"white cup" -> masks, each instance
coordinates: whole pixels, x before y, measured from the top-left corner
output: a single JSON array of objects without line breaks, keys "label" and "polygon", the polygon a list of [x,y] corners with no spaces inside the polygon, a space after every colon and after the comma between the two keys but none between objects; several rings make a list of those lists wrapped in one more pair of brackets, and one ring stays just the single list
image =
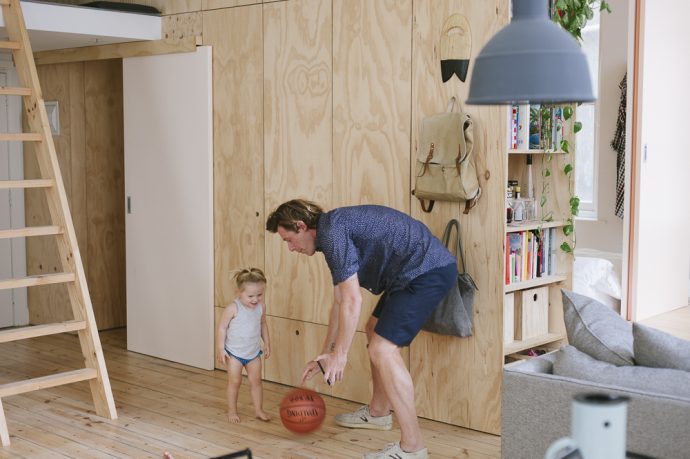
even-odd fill
[{"label": "white cup", "polygon": [[577,449],[583,459],[625,459],[626,453],[627,411],[628,397],[599,393],[577,394],[572,402],[571,423],[571,437],[564,437],[554,442],[546,452],[545,459],[557,459],[569,454]]}]

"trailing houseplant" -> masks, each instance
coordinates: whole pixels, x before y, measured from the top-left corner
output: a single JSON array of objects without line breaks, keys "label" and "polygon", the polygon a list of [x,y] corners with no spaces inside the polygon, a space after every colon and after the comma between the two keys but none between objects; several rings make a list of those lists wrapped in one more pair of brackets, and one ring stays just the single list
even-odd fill
[{"label": "trailing houseplant", "polygon": [[[611,12],[610,5],[604,0],[553,0],[551,6],[551,14],[552,20],[560,25],[567,31],[580,43],[582,42],[582,31],[588,21],[594,17],[594,9],[598,6],[600,11]],[[562,243],[560,247],[564,252],[572,254],[576,244],[574,220],[579,212],[580,198],[574,193],[574,181],[572,176],[574,169],[572,162],[566,161],[562,171],[568,177],[569,185],[569,215],[562,229],[567,240]],[[551,175],[552,154],[548,153],[542,156],[542,191],[540,206],[543,220],[548,221],[552,220],[552,212],[544,213],[544,207],[548,190],[548,184],[545,179]],[[570,154],[570,145],[568,139],[562,138],[557,146],[552,144],[551,134],[552,130],[548,128],[545,132],[548,137],[544,139],[545,147],[552,151],[561,150],[566,154]],[[563,111],[563,122],[571,120],[574,113],[573,106],[564,106]],[[578,121],[573,121],[573,133],[577,134],[582,128],[582,123]],[[550,114],[553,107],[542,106],[542,119],[548,113],[551,120]]]}]

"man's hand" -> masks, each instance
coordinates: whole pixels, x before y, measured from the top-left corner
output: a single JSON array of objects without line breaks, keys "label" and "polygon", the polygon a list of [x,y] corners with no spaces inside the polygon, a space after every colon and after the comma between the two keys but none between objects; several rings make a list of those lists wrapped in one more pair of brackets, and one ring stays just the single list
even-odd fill
[{"label": "man's hand", "polygon": [[303,371],[301,378],[300,386],[304,386],[305,382],[310,379],[316,374],[320,372],[317,362],[314,360],[307,362]]},{"label": "man's hand", "polygon": [[331,385],[333,385],[344,378],[344,370],[347,363],[347,355],[335,352],[331,352],[329,353],[320,355],[315,358],[315,362],[323,368],[324,375],[324,379]]}]

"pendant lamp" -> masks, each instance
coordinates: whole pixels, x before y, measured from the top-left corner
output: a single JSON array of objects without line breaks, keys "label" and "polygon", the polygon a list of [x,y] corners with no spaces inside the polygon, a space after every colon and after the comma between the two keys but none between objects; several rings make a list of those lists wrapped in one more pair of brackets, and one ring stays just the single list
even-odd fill
[{"label": "pendant lamp", "polygon": [[512,0],[513,17],[511,22],[488,41],[474,61],[467,104],[478,105],[499,105],[517,103],[553,103],[590,102],[595,100],[586,57],[577,41],[565,30],[549,18],[547,0]]}]

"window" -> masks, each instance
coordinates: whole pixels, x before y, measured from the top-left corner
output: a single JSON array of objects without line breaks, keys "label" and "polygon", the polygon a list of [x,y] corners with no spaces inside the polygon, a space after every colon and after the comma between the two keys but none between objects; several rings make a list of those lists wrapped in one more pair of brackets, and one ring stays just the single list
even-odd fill
[{"label": "window", "polygon": [[[577,107],[576,117],[582,124],[582,129],[576,136],[575,186],[575,192],[580,199],[579,217],[593,219],[597,217],[598,161],[598,102],[584,103]],[[599,56],[600,15],[598,7],[593,9],[594,16],[587,23],[582,32],[582,48],[587,58],[595,96],[598,94]]]}]

